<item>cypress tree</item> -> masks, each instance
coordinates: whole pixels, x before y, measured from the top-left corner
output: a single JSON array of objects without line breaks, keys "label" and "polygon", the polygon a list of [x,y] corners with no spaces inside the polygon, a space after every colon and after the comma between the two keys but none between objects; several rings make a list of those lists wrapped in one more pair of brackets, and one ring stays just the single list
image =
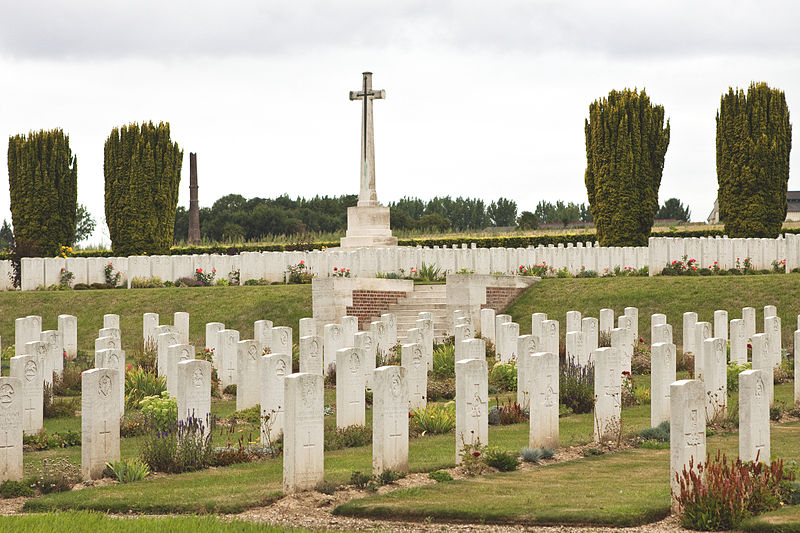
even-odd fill
[{"label": "cypress tree", "polygon": [[746,95],[743,90],[730,88],[721,98],[720,107],[716,117],[716,158],[718,185],[718,196],[720,220],[724,222],[727,235],[733,238],[774,238],[778,236],[786,216],[787,206],[786,194],[788,185],[791,142],[791,126],[788,109],[783,91],[772,89],[765,83],[751,83]]},{"label": "cypress tree", "polygon": [[599,243],[603,246],[646,246],[655,214],[658,209],[658,194],[670,133],[669,120],[665,126],[663,106],[651,104],[644,90],[640,94],[635,90],[626,89],[622,91],[611,91],[607,97],[590,104],[589,117],[585,124],[587,163],[585,178],[591,213],[596,226]]},{"label": "cypress tree", "polygon": [[140,126],[134,123],[112,131],[105,144],[104,154],[105,196],[105,211],[114,253],[119,255],[168,254],[172,243],[183,153],[178,144],[171,142],[169,124],[162,122],[155,126],[151,121]]},{"label": "cypress tree", "polygon": [[60,128],[48,131],[31,132],[27,135],[16,135],[9,138],[8,153],[8,166],[11,209],[17,249],[25,251],[24,255],[35,255],[54,256],[58,254],[61,246],[69,246],[73,244],[77,204],[77,159],[69,149],[69,138]]}]

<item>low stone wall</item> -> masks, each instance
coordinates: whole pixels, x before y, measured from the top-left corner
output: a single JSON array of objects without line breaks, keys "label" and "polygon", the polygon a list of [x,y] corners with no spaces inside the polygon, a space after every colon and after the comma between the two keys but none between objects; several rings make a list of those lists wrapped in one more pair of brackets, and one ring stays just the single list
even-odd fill
[{"label": "low stone wall", "polygon": [[[716,262],[721,269],[735,268],[737,258],[742,262],[748,257],[754,269],[770,269],[775,261],[786,261],[786,272],[800,265],[800,236],[787,233],[786,238],[770,239],[688,238],[651,237],[648,247],[629,247],[605,248],[591,242],[556,246],[520,248],[480,248],[463,246],[450,248],[405,247],[319,250],[303,252],[245,252],[239,255],[143,256],[99,258],[26,258],[22,260],[22,290],[30,290],[59,283],[61,268],[65,268],[74,274],[74,283],[104,283],[103,269],[110,262],[121,275],[122,283],[128,285],[135,278],[158,278],[162,281],[174,281],[182,277],[192,277],[199,267],[205,272],[216,270],[216,278],[227,278],[229,273],[239,271],[241,283],[262,279],[268,282],[283,282],[289,267],[303,263],[307,271],[317,277],[329,277],[343,270],[358,278],[374,278],[378,273],[409,275],[413,269],[419,270],[423,264],[437,266],[444,274],[465,271],[483,275],[496,274],[517,274],[521,266],[546,265],[556,270],[565,269],[573,275],[587,269],[603,275],[616,269],[639,269],[649,267],[650,275],[657,275],[667,264],[685,257],[696,260],[698,268],[706,268]],[[8,288],[8,275],[3,275],[3,267],[10,272],[10,262],[3,260],[0,264],[0,289]]]}]

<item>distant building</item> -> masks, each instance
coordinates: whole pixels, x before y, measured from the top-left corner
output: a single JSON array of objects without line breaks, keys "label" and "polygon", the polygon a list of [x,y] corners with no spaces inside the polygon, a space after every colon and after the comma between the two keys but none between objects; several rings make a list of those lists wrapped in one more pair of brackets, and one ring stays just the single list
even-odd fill
[{"label": "distant building", "polygon": [[[785,220],[786,222],[795,221],[800,221],[800,191],[787,191],[787,211]],[[720,224],[719,213],[718,200],[715,200],[712,212],[710,214],[707,219],[708,224]]]}]

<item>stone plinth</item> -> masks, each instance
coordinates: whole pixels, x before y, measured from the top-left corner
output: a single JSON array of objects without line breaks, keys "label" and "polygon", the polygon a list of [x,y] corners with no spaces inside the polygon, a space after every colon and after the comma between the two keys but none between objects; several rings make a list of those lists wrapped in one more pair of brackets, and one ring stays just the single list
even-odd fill
[{"label": "stone plinth", "polygon": [[399,240],[392,235],[390,227],[390,209],[387,207],[379,206],[354,206],[348,208],[348,228],[345,236],[341,240],[341,249],[351,249],[369,247],[382,247],[397,246]]}]

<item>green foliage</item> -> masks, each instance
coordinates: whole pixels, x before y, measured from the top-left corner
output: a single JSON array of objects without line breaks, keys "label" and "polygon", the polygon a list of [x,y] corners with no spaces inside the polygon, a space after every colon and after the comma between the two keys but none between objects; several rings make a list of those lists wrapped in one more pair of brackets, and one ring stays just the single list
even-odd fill
[{"label": "green foliage", "polygon": [[367,487],[373,478],[371,475],[365,474],[359,471],[352,472],[349,484],[353,486],[358,489],[363,489]]},{"label": "green foliage", "polygon": [[72,245],[75,237],[77,198],[77,158],[73,156],[69,144],[69,137],[60,129],[32,132],[27,135],[16,135],[9,138],[8,153],[8,162],[10,201],[15,241],[28,243],[32,255],[56,256],[61,246]]},{"label": "green foliage", "polygon": [[607,97],[596,101],[590,105],[589,119],[585,122],[587,164],[585,180],[591,210],[597,230],[598,240],[601,246],[646,246],[658,207],[658,195],[670,133],[669,121],[664,122],[664,107],[652,105],[645,91],[626,89],[622,91],[611,91]]},{"label": "green foliage", "polygon": [[515,201],[500,197],[497,201],[491,202],[487,209],[487,214],[494,227],[514,227],[517,215],[517,206]]},{"label": "green foliage", "polygon": [[96,226],[96,222],[89,212],[85,205],[81,204],[77,204],[77,207],[75,221],[75,229],[73,243],[78,243],[90,237]]},{"label": "green foliage", "polygon": [[584,203],[578,204],[571,202],[565,203],[561,200],[552,203],[542,200],[537,205],[534,215],[539,224],[562,224],[564,227],[571,223],[582,222],[592,222],[592,217],[590,209]]},{"label": "green foliage", "polygon": [[427,202],[417,198],[405,197],[396,202],[390,203],[391,225],[393,229],[406,230],[422,230],[445,231],[452,229],[458,231],[483,229],[491,223],[483,200],[459,197],[455,199],[448,197],[435,197]]},{"label": "green foliage", "polygon": [[435,377],[448,378],[454,376],[455,352],[454,345],[448,341],[447,343],[436,345],[433,351],[433,367],[429,374],[430,376]]},{"label": "green foliage", "polygon": [[372,429],[365,426],[349,426],[345,428],[337,428],[334,430],[324,432],[324,451],[331,451],[346,448],[365,446],[372,442]]},{"label": "green foliage", "polygon": [[431,472],[428,474],[429,478],[441,483],[444,482],[453,481],[452,475],[448,472],[444,470],[437,470]]},{"label": "green foliage", "polygon": [[517,455],[509,451],[503,450],[496,446],[486,448],[484,455],[484,459],[487,465],[503,472],[513,471],[516,470],[519,464],[519,460]]},{"label": "green foliage", "polygon": [[40,467],[34,467],[32,476],[30,486],[37,489],[43,494],[47,494],[55,492],[62,492],[71,490],[72,486],[80,482],[82,478],[80,468],[74,465],[67,458],[45,458]]},{"label": "green foliage", "polygon": [[105,144],[104,153],[105,199],[105,213],[112,243],[113,254],[119,256],[150,254],[168,254],[172,243],[183,153],[176,143],[171,142],[169,123],[160,122],[157,126],[149,122],[141,125],[133,124],[113,129]]},{"label": "green foliage", "polygon": [[30,497],[34,495],[33,490],[23,482],[8,480],[4,480],[0,485],[0,495],[4,498]]},{"label": "green foliage", "polygon": [[[181,420],[176,423],[173,416],[172,423],[165,427],[157,425],[151,417],[149,427],[142,440],[140,451],[142,461],[148,465],[151,470],[160,472],[173,473],[196,471],[212,465],[219,466],[230,464],[235,461],[226,462],[222,465],[214,463],[217,452],[212,449],[210,432],[206,434],[206,421],[191,417],[185,420]],[[241,452],[242,448],[240,445],[237,451]],[[224,453],[228,448],[220,450]],[[238,456],[245,455],[239,452]]]},{"label": "green foliage", "polygon": [[752,368],[752,363],[748,362],[740,365],[734,360],[728,361],[727,370],[727,389],[729,393],[732,392],[738,391],[739,383],[739,374],[744,371]]},{"label": "green foliage", "polygon": [[165,391],[157,396],[147,396],[138,403],[141,411],[153,424],[158,429],[164,431],[177,420],[177,402],[175,398],[169,396],[169,392]]},{"label": "green foliage", "polygon": [[249,423],[255,425],[259,425],[261,421],[261,412],[260,405],[257,405],[250,408],[236,411],[230,416],[232,421]]},{"label": "green foliage", "polygon": [[125,403],[126,409],[135,409],[139,407],[142,400],[146,397],[161,397],[166,391],[166,381],[164,377],[157,376],[155,370],[146,370],[141,367],[136,367],[127,370],[125,374]]},{"label": "green foliage", "polygon": [[440,268],[432,264],[428,266],[424,261],[416,274],[415,279],[426,282],[444,281],[445,277],[445,273],[442,272]]},{"label": "green foliage", "polygon": [[63,448],[81,445],[81,434],[75,431],[67,431],[62,434],[58,433],[48,434],[43,428],[38,432],[31,435],[23,435],[23,441],[24,445],[29,446],[35,450],[45,450],[57,448]]},{"label": "green foliage", "polygon": [[553,458],[555,454],[555,450],[546,447],[540,448],[536,448],[524,447],[521,452],[522,459],[526,462],[537,463],[545,459],[549,459]]},{"label": "green foliage", "polygon": [[6,252],[12,247],[13,243],[13,231],[8,223],[4,218],[2,225],[0,228],[0,252]]},{"label": "green foliage", "polygon": [[791,142],[791,127],[788,108],[783,91],[772,89],[765,83],[751,83],[746,95],[743,90],[730,88],[727,94],[722,95],[717,116],[716,150],[719,214],[727,235],[733,238],[774,238],[779,235],[787,210],[786,194],[788,185]]},{"label": "green foliage", "polygon": [[120,483],[128,483],[142,480],[150,474],[150,469],[148,465],[137,458],[133,458],[126,460],[120,460],[106,464],[107,468]]},{"label": "green foliage", "polygon": [[760,462],[742,462],[739,458],[729,463],[726,456],[718,453],[715,458],[694,466],[691,460],[689,467],[676,475],[680,484],[680,492],[678,500],[682,510],[681,525],[688,528],[708,531],[733,529],[746,519],[766,511],[776,509],[782,503],[782,485],[784,480],[792,481],[792,473],[784,470],[782,460],[773,461],[770,465]]},{"label": "green foliage", "polygon": [[509,398],[505,402],[501,404],[497,396],[495,399],[495,405],[490,408],[488,412],[488,423],[491,425],[505,425],[521,423],[529,421],[529,412],[528,408],[523,408],[521,405]]},{"label": "green foliage", "polygon": [[572,410],[575,414],[587,413],[591,412],[594,407],[594,367],[590,364],[583,366],[577,364],[572,360],[560,365],[559,378],[559,389],[560,403]]},{"label": "green foliage", "polygon": [[404,474],[388,469],[382,471],[377,477],[378,482],[382,485],[386,485],[395,483],[398,480],[404,477]]},{"label": "green foliage", "polygon": [[516,391],[517,387],[517,369],[515,363],[501,363],[499,362],[494,364],[489,376],[489,384],[500,391]]},{"label": "green foliage", "polygon": [[691,215],[690,209],[682,204],[678,198],[671,198],[666,200],[663,206],[658,211],[655,217],[656,219],[665,220],[675,220],[683,222],[689,222]]},{"label": "green foliage", "polygon": [[410,423],[415,433],[428,434],[439,434],[448,433],[455,428],[455,406],[453,402],[449,402],[445,404],[429,403],[423,408],[413,409],[410,413]]},{"label": "green foliage", "polygon": [[644,429],[639,432],[639,437],[645,440],[648,440],[662,442],[670,442],[670,425],[669,421],[663,421],[658,426]]}]

